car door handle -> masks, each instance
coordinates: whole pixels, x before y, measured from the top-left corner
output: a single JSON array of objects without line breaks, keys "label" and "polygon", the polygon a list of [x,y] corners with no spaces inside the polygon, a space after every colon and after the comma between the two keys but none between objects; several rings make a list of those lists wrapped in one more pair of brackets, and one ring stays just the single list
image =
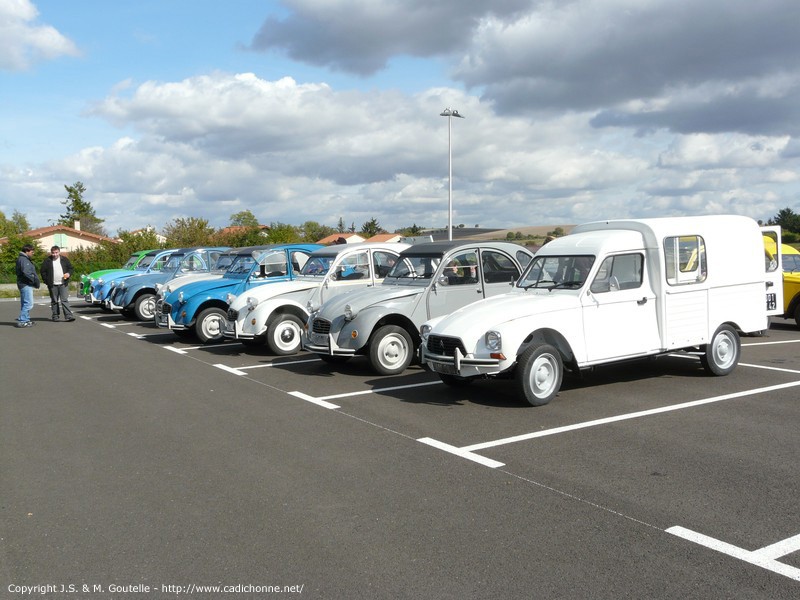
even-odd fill
[{"label": "car door handle", "polygon": [[646,304],[648,300],[647,297],[643,297],[643,298],[637,301],[637,305],[641,305],[639,306]]},{"label": "car door handle", "polygon": [[766,282],[766,287],[768,288],[773,287],[774,283],[775,282],[769,281]]}]

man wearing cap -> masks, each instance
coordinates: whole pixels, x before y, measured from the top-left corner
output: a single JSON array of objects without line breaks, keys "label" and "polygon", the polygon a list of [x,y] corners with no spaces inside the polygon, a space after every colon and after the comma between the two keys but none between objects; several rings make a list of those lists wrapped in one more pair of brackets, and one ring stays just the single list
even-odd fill
[{"label": "man wearing cap", "polygon": [[42,279],[48,288],[51,301],[52,321],[59,321],[59,306],[63,309],[64,321],[76,321],[69,305],[69,281],[73,272],[73,268],[68,258],[61,256],[59,246],[55,245],[51,249],[51,255],[45,259],[41,266]]},{"label": "man wearing cap", "polygon": [[26,244],[22,248],[16,262],[15,267],[17,286],[20,292],[20,297],[21,307],[20,314],[17,320],[16,327],[29,327],[33,325],[33,321],[30,320],[30,311],[33,305],[34,288],[40,288],[40,283],[39,278],[32,260],[34,249],[33,245]]}]

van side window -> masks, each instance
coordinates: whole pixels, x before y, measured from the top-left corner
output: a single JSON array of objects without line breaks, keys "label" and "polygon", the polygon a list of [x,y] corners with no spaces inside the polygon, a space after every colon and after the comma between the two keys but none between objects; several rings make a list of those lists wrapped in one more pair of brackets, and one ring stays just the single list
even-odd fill
[{"label": "van side window", "polygon": [[704,240],[701,236],[688,236],[667,237],[664,241],[665,261],[665,271],[667,283],[671,285],[682,285],[703,282],[707,277],[706,254]]},{"label": "van side window", "polygon": [[642,284],[644,258],[641,253],[608,256],[601,265],[596,276],[591,285],[590,290],[594,293],[601,293],[640,288]]}]

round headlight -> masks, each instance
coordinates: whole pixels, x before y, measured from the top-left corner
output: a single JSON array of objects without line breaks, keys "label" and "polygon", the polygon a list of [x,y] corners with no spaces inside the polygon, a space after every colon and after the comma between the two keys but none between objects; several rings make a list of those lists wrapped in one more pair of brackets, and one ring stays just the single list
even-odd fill
[{"label": "round headlight", "polygon": [[432,327],[428,324],[424,324],[420,326],[420,333],[422,340],[426,340],[431,331]]},{"label": "round headlight", "polygon": [[488,331],[485,335],[485,344],[489,350],[497,352],[502,350],[502,337],[500,333],[496,331]]},{"label": "round headlight", "polygon": [[258,299],[254,297],[248,297],[246,301],[248,308],[248,310],[252,311],[253,310],[257,307],[258,303]]},{"label": "round headlight", "polygon": [[183,291],[180,291],[178,295],[178,302],[182,304],[184,301],[184,295]]},{"label": "round headlight", "polygon": [[351,321],[358,315],[358,311],[353,309],[353,308],[350,304],[346,304],[344,308],[344,316],[347,321]]},{"label": "round headlight", "polygon": [[103,285],[104,283],[104,282],[103,278],[98,278],[96,281],[97,284],[99,285]]},{"label": "round headlight", "polygon": [[155,291],[158,293],[161,289],[163,286],[163,284],[161,283],[156,283],[155,286]]},{"label": "round headlight", "polygon": [[229,293],[226,294],[226,303],[230,305],[231,305],[236,298],[236,295],[233,294],[229,292]]}]

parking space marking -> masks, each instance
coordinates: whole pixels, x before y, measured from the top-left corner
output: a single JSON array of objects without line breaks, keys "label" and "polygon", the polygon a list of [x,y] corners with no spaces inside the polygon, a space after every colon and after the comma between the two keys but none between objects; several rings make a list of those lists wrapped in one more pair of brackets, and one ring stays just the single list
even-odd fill
[{"label": "parking space marking", "polygon": [[491,468],[500,468],[506,464],[475,454],[468,450],[463,448],[459,448],[431,438],[420,438],[417,441],[456,455],[461,457],[484,465]]},{"label": "parking space marking", "polygon": [[185,350],[178,347],[170,346],[165,346],[165,349],[176,353],[185,355],[188,354]]},{"label": "parking space marking", "polygon": [[307,363],[316,362],[320,362],[320,359],[309,359],[307,360],[292,360],[280,362],[262,363],[262,364],[239,367],[239,369],[243,370],[248,369],[252,369],[290,365]]},{"label": "parking space marking", "polygon": [[783,340],[779,341],[759,342],[741,344],[742,347],[761,346],[772,345],[787,344],[800,343],[800,339],[795,340]]},{"label": "parking space marking", "polygon": [[679,526],[673,526],[664,531],[666,532],[738,559],[790,578],[796,581],[800,581],[800,569],[777,561],[776,559],[796,551],[800,545],[800,535],[754,551],[749,551],[716,539]]},{"label": "parking space marking", "polygon": [[788,369],[784,368],[753,364],[739,363],[739,366],[768,370],[783,372],[794,374],[800,374],[800,370],[792,369]]},{"label": "parking space marking", "polygon": [[476,451],[527,440],[569,432],[582,429],[669,412],[755,395],[800,386],[800,381],[792,382],[737,392],[689,402],[609,417],[510,437],[462,447],[457,447],[428,438],[422,438],[418,440],[429,445],[435,446],[452,453],[473,460],[471,453]]},{"label": "parking space marking", "polygon": [[[319,397],[315,399],[326,401],[325,400],[344,398],[383,392],[399,390],[425,386],[437,385],[441,385],[441,381],[432,381],[413,384],[394,386],[382,388],[375,388],[367,390],[362,390],[354,392],[350,392]],[[292,394],[299,394],[302,392],[288,392]]]},{"label": "parking space marking", "polygon": [[238,376],[243,376],[247,374],[245,372],[235,368],[226,366],[225,364],[217,363],[212,365],[217,368],[218,368]]},{"label": "parking space marking", "polygon": [[339,406],[325,401],[315,397],[309,396],[301,392],[296,391],[292,392],[288,392],[288,394],[298,398],[312,403],[323,407],[329,409],[337,409],[341,407]]}]

